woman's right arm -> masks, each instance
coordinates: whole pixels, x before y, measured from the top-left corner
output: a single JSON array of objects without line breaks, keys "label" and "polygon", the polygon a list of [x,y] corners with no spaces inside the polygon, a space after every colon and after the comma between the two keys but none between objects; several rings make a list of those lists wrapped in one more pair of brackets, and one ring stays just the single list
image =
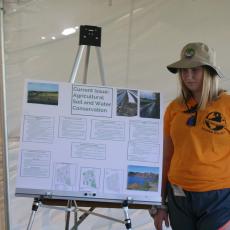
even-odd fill
[{"label": "woman's right arm", "polygon": [[[164,204],[166,200],[167,194],[166,188],[168,180],[168,173],[170,166],[171,161],[173,153],[173,144],[170,136],[168,136],[164,135],[163,148],[163,162],[162,181],[162,190],[161,194],[162,198],[162,203]],[[165,223],[166,224],[164,225],[169,226],[168,212],[166,210],[162,209],[158,209],[156,214],[153,216],[152,216],[154,220],[154,224],[157,230],[162,230],[162,225],[164,221]],[[150,214],[151,216],[151,211]]]},{"label": "woman's right arm", "polygon": [[168,136],[164,135],[163,146],[163,163],[162,180],[162,188],[161,193],[162,199],[162,203],[165,203],[167,195],[166,187],[167,187],[168,178],[168,174],[170,166],[173,153],[173,149],[174,151],[172,140],[170,136]]}]

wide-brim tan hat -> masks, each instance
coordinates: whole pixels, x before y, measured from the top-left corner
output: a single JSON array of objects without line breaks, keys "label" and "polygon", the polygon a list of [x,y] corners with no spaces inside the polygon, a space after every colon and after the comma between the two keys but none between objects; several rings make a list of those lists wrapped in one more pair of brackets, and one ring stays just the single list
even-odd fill
[{"label": "wide-brim tan hat", "polygon": [[178,72],[178,69],[188,68],[192,68],[200,66],[207,66],[211,68],[219,77],[224,77],[223,73],[220,70],[216,65],[216,57],[214,49],[208,47],[206,44],[198,42],[193,42],[195,43],[190,43],[184,46],[184,47],[181,52],[181,58],[179,61],[175,62],[170,65],[167,66],[167,69],[174,74]]}]

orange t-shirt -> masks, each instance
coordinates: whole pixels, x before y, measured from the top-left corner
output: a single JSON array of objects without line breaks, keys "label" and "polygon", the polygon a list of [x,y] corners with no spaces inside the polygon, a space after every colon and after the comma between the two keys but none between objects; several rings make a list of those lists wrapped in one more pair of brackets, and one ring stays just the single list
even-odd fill
[{"label": "orange t-shirt", "polygon": [[[171,137],[174,146],[174,150],[168,175],[170,183],[178,185],[188,191],[195,191],[200,192],[226,188],[230,188],[230,95],[222,93],[217,100],[209,104],[205,110],[199,110],[197,113],[197,120],[195,126],[188,126],[186,123],[189,118],[196,113],[184,113],[187,109],[185,105],[179,104],[176,99],[170,103],[166,110],[164,118],[164,133]],[[195,105],[195,101],[191,100],[187,103],[189,108]]]}]

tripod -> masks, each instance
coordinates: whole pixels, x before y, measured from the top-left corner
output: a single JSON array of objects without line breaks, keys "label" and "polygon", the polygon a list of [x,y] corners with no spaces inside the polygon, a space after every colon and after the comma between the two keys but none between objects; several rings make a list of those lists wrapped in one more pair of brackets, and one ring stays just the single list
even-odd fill
[{"label": "tripod", "polygon": [[[70,79],[70,83],[74,83],[78,72],[84,49],[86,48],[85,64],[84,68],[83,79],[83,83],[86,84],[87,82],[87,74],[89,61],[90,51],[91,46],[94,46],[96,50],[102,85],[105,85],[105,76],[102,62],[102,58],[100,50],[101,42],[101,27],[90,26],[84,25],[86,26],[80,26],[80,31],[79,48],[75,60]],[[74,221],[74,226],[70,229],[77,230],[79,226],[89,214],[95,215],[100,217],[119,222],[125,225],[127,230],[131,230],[131,220],[128,214],[128,205],[129,199],[125,200],[122,205],[125,217],[125,220],[123,221],[111,217],[105,216],[92,211],[96,208],[92,207],[88,210],[80,209],[77,205],[75,200],[67,200],[67,206],[63,208],[64,207],[51,207],[42,203],[42,199],[35,198],[32,206],[32,211],[28,225],[26,230],[31,230],[34,221],[35,215],[37,211],[39,206],[46,207],[60,210],[64,210],[66,212],[65,225],[65,230],[69,230],[69,226],[70,216],[71,212],[74,212],[75,216]],[[77,217],[78,211],[85,212],[78,219],[78,215]],[[51,198],[53,197],[48,197]]]},{"label": "tripod", "polygon": [[100,72],[101,80],[102,85],[105,85],[105,77],[103,65],[102,61],[102,57],[100,49],[101,45],[101,29],[100,27],[90,26],[80,26],[80,32],[79,47],[75,60],[73,69],[71,74],[70,83],[74,83],[79,69],[80,61],[81,61],[84,49],[86,48],[86,52],[84,69],[83,78],[83,83],[86,84],[87,82],[87,74],[89,61],[90,51],[91,46],[94,46],[96,51],[99,68]]}]

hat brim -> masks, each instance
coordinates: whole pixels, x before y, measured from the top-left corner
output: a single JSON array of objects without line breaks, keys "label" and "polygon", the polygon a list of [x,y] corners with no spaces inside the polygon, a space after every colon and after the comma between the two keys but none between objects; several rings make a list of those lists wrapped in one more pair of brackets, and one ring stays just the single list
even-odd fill
[{"label": "hat brim", "polygon": [[189,60],[181,60],[179,61],[178,61],[167,66],[167,69],[172,73],[176,74],[178,71],[178,69],[189,68],[194,68],[200,66],[206,66],[211,67],[214,71],[220,78],[224,78],[224,76],[223,74],[218,67],[210,65],[211,64],[201,61],[192,61],[192,62]]}]

